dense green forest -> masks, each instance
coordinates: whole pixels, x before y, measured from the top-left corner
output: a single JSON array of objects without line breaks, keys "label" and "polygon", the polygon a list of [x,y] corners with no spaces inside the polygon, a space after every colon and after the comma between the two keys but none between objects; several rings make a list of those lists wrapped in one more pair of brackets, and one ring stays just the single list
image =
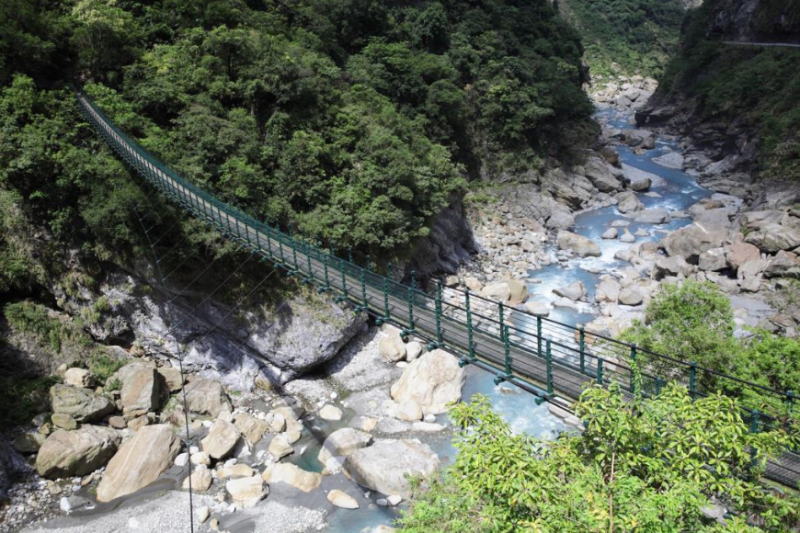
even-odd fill
[{"label": "dense green forest", "polygon": [[[762,176],[783,179],[800,179],[800,137],[797,132],[800,121],[800,49],[772,47],[749,47],[728,45],[707,36],[714,28],[716,13],[726,6],[727,0],[708,0],[701,7],[689,13],[680,53],[669,65],[661,81],[658,96],[662,98],[688,98],[695,102],[694,110],[697,121],[705,123],[734,124],[756,133],[760,140],[759,153],[759,169]],[[770,22],[782,10],[794,18],[785,20],[785,28],[791,28],[795,37],[800,34],[800,2],[793,0],[787,3],[771,1],[761,2],[751,18],[753,37],[771,40],[785,38],[784,29],[777,30]]]},{"label": "dense green forest", "polygon": [[681,24],[684,17],[684,9],[680,0],[557,0],[556,4],[563,15],[579,32],[586,50],[585,61],[590,67],[593,76],[634,75],[657,76],[663,72],[663,68],[677,48]]},{"label": "dense green forest", "polygon": [[[265,221],[293,227],[310,237],[381,254],[401,254],[427,232],[427,222],[473,178],[540,166],[559,146],[562,130],[580,129],[592,109],[581,89],[581,41],[544,0],[429,1],[412,4],[374,0],[217,1],[151,0],[7,0],[0,5],[0,195],[8,236],[23,216],[46,228],[61,242],[76,241],[103,257],[136,245],[139,231],[133,207],[144,204],[142,191],[78,116],[68,82],[79,82],[123,129],[188,179]],[[0,288],[27,283],[38,274],[29,263],[30,243],[6,237],[0,244]],[[194,241],[212,240],[196,227]]]}]

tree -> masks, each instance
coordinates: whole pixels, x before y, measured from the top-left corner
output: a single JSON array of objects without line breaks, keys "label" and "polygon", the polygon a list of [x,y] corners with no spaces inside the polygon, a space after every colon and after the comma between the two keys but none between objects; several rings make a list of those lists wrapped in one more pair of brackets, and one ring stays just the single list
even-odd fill
[{"label": "tree", "polygon": [[[583,435],[563,434],[554,442],[541,441],[513,432],[505,421],[493,411],[486,397],[475,396],[470,404],[458,404],[450,413],[457,431],[455,442],[458,453],[453,464],[417,498],[400,522],[404,532],[578,532],[705,532],[782,531],[798,526],[798,497],[767,489],[757,480],[767,458],[773,456],[787,440],[781,432],[750,434],[735,400],[719,395],[692,401],[685,389],[671,384],[659,398],[628,402],[619,391],[596,387],[585,391],[575,409],[587,426]],[[741,514],[723,526],[714,524],[700,512],[714,498]],[[747,527],[746,518],[761,527]]]}]

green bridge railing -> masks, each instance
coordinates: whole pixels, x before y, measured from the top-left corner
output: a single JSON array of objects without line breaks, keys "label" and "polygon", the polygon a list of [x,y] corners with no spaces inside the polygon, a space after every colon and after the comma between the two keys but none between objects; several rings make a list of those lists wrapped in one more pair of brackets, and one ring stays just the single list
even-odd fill
[{"label": "green bridge railing", "polygon": [[[720,391],[740,398],[745,408],[743,418],[754,433],[787,424],[792,416],[796,397],[793,391],[778,391],[676,358],[651,352],[578,327],[574,327],[484,298],[474,293],[443,288],[438,282],[432,295],[416,285],[413,274],[409,285],[397,282],[389,267],[385,275],[336,255],[332,250],[313,245],[257,220],[240,210],[223,202],[180,177],[167,166],[155,159],[121,131],[85,94],[78,92],[77,98],[82,114],[113,150],[139,175],[185,209],[260,256],[317,287],[320,292],[331,291],[338,301],[350,301],[356,309],[377,317],[378,323],[390,322],[399,326],[405,335],[413,334],[430,341],[430,347],[442,347],[458,355],[464,364],[476,364],[496,375],[496,383],[507,379],[547,401],[557,394],[575,399],[589,383],[619,384],[627,394],[656,395],[668,381],[677,381],[685,385],[695,399]],[[768,464],[766,477],[796,487],[800,476],[800,456],[787,450],[779,462]]]}]

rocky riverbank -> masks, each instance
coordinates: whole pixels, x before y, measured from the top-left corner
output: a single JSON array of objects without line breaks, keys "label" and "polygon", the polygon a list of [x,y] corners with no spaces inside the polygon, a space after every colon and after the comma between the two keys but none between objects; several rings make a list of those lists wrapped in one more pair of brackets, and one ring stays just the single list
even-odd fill
[{"label": "rocky riverbank", "polygon": [[604,128],[594,155],[588,155],[584,164],[550,171],[537,182],[491,187],[468,199],[469,214],[481,252],[456,275],[447,279],[447,286],[468,288],[488,297],[498,292],[497,283],[523,283],[532,300],[519,306],[533,313],[585,325],[588,330],[616,337],[635,319],[643,319],[643,309],[662,284],[692,280],[713,282],[732,298],[738,326],[759,326],[794,337],[800,316],[793,304],[794,280],[800,275],[798,216],[794,209],[776,202],[754,203],[737,188],[724,189],[736,194],[713,192],[698,186],[694,169],[699,158],[677,139],[632,126],[631,110],[617,105],[597,115]]},{"label": "rocky riverbank", "polygon": [[[413,491],[407,473],[428,477],[439,468],[440,459],[433,449],[449,439],[445,413],[448,403],[459,400],[468,375],[453,356],[439,350],[429,351],[417,340],[404,343],[395,327],[364,330],[336,360],[311,377],[291,381],[282,392],[266,387],[243,393],[227,390],[218,381],[190,373],[184,391],[178,370],[145,358],[129,362],[112,377],[106,387],[95,387],[92,374],[80,368],[61,369],[63,382],[50,389],[50,413],[40,415],[14,437],[14,448],[29,458],[37,473],[11,491],[11,502],[0,521],[6,531],[14,531],[35,521],[67,514],[69,520],[55,519],[69,531],[95,531],[95,521],[120,525],[132,519],[129,513],[111,510],[121,501],[135,502],[153,489],[182,492],[188,489],[188,464],[192,464],[192,489],[201,496],[195,509],[203,530],[247,531],[262,521],[260,505],[297,507],[304,520],[289,515],[276,531],[305,531],[322,528],[339,513],[381,512],[386,523],[396,514],[390,510],[410,498]],[[185,446],[185,414],[189,414],[189,450]],[[187,506],[168,512],[186,515]],[[187,412],[183,411],[182,395],[185,391]],[[387,526],[367,530],[390,531]],[[24,531],[41,531],[36,526]]]}]

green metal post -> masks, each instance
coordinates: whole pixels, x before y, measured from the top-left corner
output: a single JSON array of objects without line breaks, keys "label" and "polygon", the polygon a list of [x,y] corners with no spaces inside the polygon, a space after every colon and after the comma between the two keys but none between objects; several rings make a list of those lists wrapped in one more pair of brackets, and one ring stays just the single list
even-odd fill
[{"label": "green metal post", "polygon": [[366,264],[366,268],[368,271],[372,271],[371,258],[369,254],[367,254],[365,260]]},{"label": "green metal post", "polygon": [[548,337],[546,344],[546,368],[547,390],[548,394],[552,395],[554,391],[553,388],[552,363],[551,338]]},{"label": "green metal post", "polygon": [[579,345],[580,367],[580,371],[583,375],[585,372],[585,330],[582,324],[579,328]]},{"label": "green metal post", "polygon": [[415,327],[414,323],[413,306],[413,289],[409,286],[407,293],[408,309],[409,325],[408,332],[414,331]]},{"label": "green metal post", "polygon": [[542,317],[537,315],[537,353],[538,357],[542,358]]},{"label": "green metal post", "polygon": [[658,377],[656,379],[656,396],[660,396],[663,386],[663,382],[662,378]]},{"label": "green metal post", "polygon": [[598,357],[597,366],[596,383],[602,385],[603,383],[603,359]]},{"label": "green metal post", "polygon": [[383,279],[383,292],[384,314],[384,319],[388,321],[390,317],[389,305],[388,292],[388,280],[385,276]]},{"label": "green metal post", "polygon": [[362,297],[362,305],[363,311],[367,311],[369,307],[368,304],[366,288],[366,278],[365,269],[362,267],[360,270],[360,277]]},{"label": "green metal post", "polygon": [[396,277],[393,273],[394,271],[393,269],[395,268],[393,262],[389,262],[387,266],[386,276],[388,277],[391,273],[392,275],[392,281],[395,281]]},{"label": "green metal post", "polygon": [[502,301],[498,302],[499,312],[499,325],[500,323],[499,332],[499,336],[501,341],[503,341],[505,332],[504,315],[504,305]]},{"label": "green metal post", "polygon": [[278,239],[280,249],[280,253],[281,261],[282,266],[286,266],[286,261],[285,256],[284,245],[283,240],[281,236],[279,236]]},{"label": "green metal post", "polygon": [[637,355],[637,348],[636,343],[632,343],[630,350],[631,367],[629,380],[629,389],[631,393],[635,393],[635,371]]},{"label": "green metal post", "polygon": [[348,250],[348,259],[350,263],[353,263],[353,254],[352,247],[349,247]]},{"label": "green metal post", "polygon": [[443,343],[441,325],[442,303],[442,285],[441,280],[437,280],[437,294],[435,302],[436,326],[437,343],[438,347],[442,347]]},{"label": "green metal post", "polygon": [[505,325],[502,328],[502,334],[504,345],[505,372],[509,379],[512,375],[511,359],[510,350],[510,340],[509,327]]},{"label": "green metal post", "polygon": [[413,269],[411,272],[411,283],[410,285],[412,290],[415,290],[416,288],[415,272]]},{"label": "green metal post", "polygon": [[339,260],[340,266],[342,283],[343,289],[343,293],[344,299],[348,299],[348,293],[346,283],[346,277],[345,272],[344,261],[345,260],[341,259]]},{"label": "green metal post", "polygon": [[690,364],[689,377],[689,389],[690,397],[693,401],[695,398],[696,388],[696,384],[697,366],[696,362],[692,361]]},{"label": "green metal post", "polygon": [[300,271],[297,256],[297,243],[298,242],[293,239],[291,240],[292,254],[293,252],[294,269],[295,273],[301,272]]},{"label": "green metal post", "polygon": [[313,281],[313,273],[311,259],[311,249],[310,245],[306,243],[305,246],[305,252],[307,260],[307,281],[312,284]]},{"label": "green metal post", "polygon": [[323,259],[324,277],[325,286],[325,290],[330,290],[329,274],[328,257],[328,256],[323,254],[322,259]]},{"label": "green metal post", "polygon": [[272,243],[271,245],[272,238],[270,234],[271,233],[268,229],[267,234],[267,247],[269,255],[274,258],[274,256],[272,250]]},{"label": "green metal post", "polygon": [[467,319],[468,341],[468,355],[470,363],[475,361],[473,337],[472,315],[470,303],[470,294],[469,289],[464,289],[465,299],[465,306]]},{"label": "green metal post", "polygon": [[[760,428],[760,414],[758,409],[751,410],[751,416],[750,433],[753,434],[758,433]],[[753,447],[751,447],[751,467],[754,468],[756,467],[756,449]]]}]

